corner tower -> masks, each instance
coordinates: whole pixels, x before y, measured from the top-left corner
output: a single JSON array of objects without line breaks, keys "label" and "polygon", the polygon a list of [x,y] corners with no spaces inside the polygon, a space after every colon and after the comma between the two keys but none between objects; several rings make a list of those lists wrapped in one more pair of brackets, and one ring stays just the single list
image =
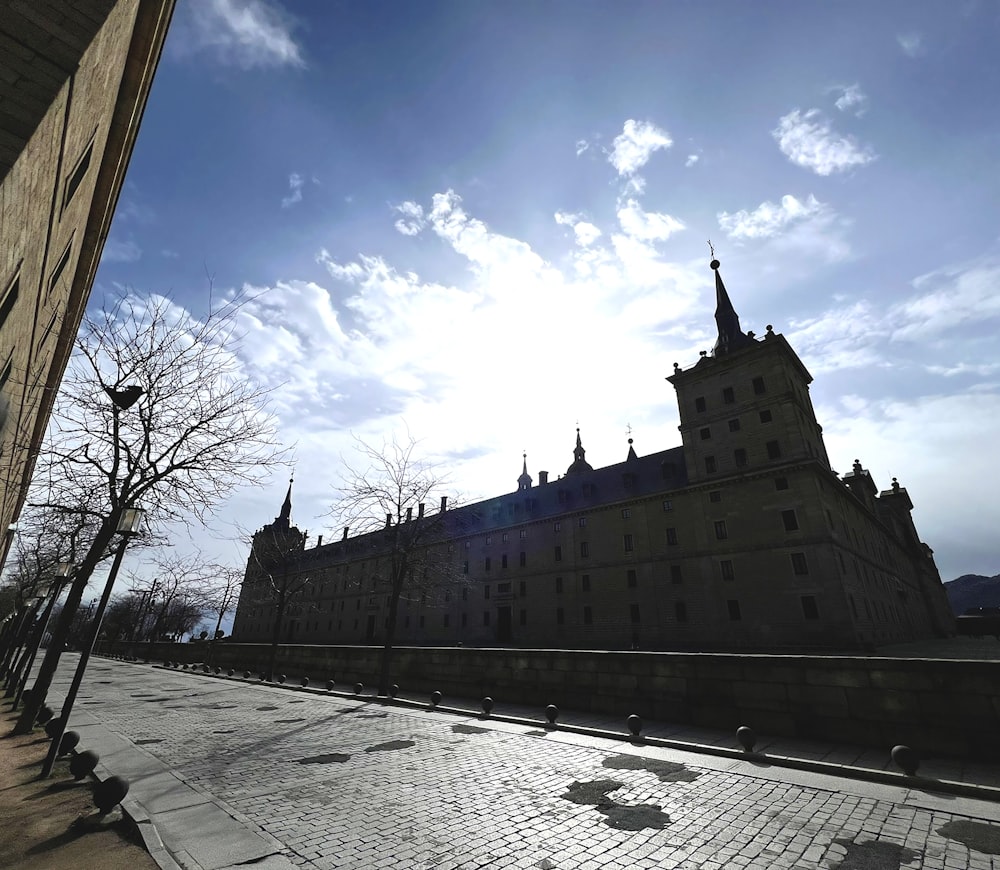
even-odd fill
[{"label": "corner tower", "polygon": [[829,459],[808,391],[812,377],[785,338],[769,326],[763,339],[756,338],[753,332],[744,332],[719,272],[720,262],[714,258],[710,265],[715,274],[717,339],[710,355],[703,351],[699,362],[684,370],[675,362],[673,374],[667,378],[676,388],[680,420],[680,428],[690,482],[697,483],[735,474],[752,473],[769,466],[813,460],[829,469]]}]

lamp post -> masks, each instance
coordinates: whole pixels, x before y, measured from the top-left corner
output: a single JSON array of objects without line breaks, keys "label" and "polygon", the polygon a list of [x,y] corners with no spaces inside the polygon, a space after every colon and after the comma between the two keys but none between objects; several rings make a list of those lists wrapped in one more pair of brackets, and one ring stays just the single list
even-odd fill
[{"label": "lamp post", "polygon": [[12,709],[17,709],[29,678],[34,661],[43,639],[55,604],[73,573],[74,567],[73,562],[61,562],[56,565],[54,573],[55,579],[50,589],[50,593],[48,602],[36,628],[35,634],[31,640],[30,653],[20,678],[14,698]]},{"label": "lamp post", "polygon": [[59,747],[70,717],[85,671],[98,636],[105,611],[130,537],[138,533],[144,510],[137,508],[124,508],[121,512],[116,531],[123,536],[114,558],[102,596],[94,616],[89,637],[84,644],[78,666],[64,702],[60,715],[57,733],[52,736],[52,741],[41,771],[40,778],[45,778],[50,775],[59,751]]},{"label": "lamp post", "polygon": [[21,669],[27,656],[30,643],[29,638],[32,634],[36,623],[38,612],[48,592],[49,586],[41,587],[36,585],[31,595],[26,598],[21,621],[16,635],[13,639],[6,670],[6,677],[4,685],[6,698],[13,695],[20,678]]}]

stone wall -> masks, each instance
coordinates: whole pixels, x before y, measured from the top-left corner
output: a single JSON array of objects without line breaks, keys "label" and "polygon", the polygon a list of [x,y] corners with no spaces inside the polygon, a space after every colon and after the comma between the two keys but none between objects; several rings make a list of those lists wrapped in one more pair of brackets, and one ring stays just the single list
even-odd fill
[{"label": "stone wall", "polygon": [[[1000,759],[1000,662],[841,657],[407,647],[394,650],[393,680],[409,692],[442,691],[446,698],[492,696],[495,700],[539,706],[553,703],[563,708],[625,716],[633,712],[651,719],[732,729],[747,723],[763,734],[794,736],[888,748],[898,743],[910,744],[925,754]],[[358,681],[375,684],[380,649],[373,647],[321,646],[280,646],[277,671],[350,685]],[[214,664],[258,671],[267,665],[268,645],[219,643],[212,654]],[[199,662],[206,660],[206,644],[119,645],[117,650],[162,661]]]}]

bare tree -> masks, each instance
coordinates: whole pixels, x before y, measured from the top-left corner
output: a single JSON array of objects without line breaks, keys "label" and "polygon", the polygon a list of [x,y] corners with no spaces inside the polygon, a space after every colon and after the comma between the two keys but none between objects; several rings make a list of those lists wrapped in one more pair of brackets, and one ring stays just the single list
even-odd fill
[{"label": "bare tree", "polygon": [[[212,644],[221,639],[223,635],[221,627],[226,615],[234,609],[239,598],[244,577],[243,572],[236,568],[220,565],[214,565],[214,578],[210,583],[205,595],[205,612],[215,618],[215,625],[210,635],[210,640]],[[210,647],[209,658],[214,648]]]},{"label": "bare tree", "polygon": [[379,668],[378,693],[383,696],[389,692],[392,656],[400,601],[404,594],[438,588],[462,581],[463,575],[456,572],[454,560],[446,554],[446,498],[441,498],[441,511],[431,514],[426,511],[427,500],[440,496],[448,481],[435,464],[419,457],[415,451],[419,443],[408,434],[404,442],[395,437],[376,447],[356,438],[357,450],[367,467],[356,467],[344,462],[338,499],[329,513],[356,534],[378,533],[378,552],[386,554],[389,589],[387,619]]},{"label": "bare tree", "polygon": [[118,522],[128,508],[143,507],[151,529],[161,531],[166,523],[201,521],[208,509],[227,498],[237,486],[258,483],[283,456],[275,444],[273,419],[266,409],[268,391],[249,380],[234,351],[240,299],[223,302],[199,320],[164,297],[126,294],[84,319],[68,369],[56,401],[45,448],[39,458],[35,477],[47,482],[44,504],[54,509],[77,502],[73,495],[87,493],[87,514],[95,518],[98,528],[82,557],[31,695],[14,732],[28,733],[48,691],[67,634],[91,573],[113,546]]}]

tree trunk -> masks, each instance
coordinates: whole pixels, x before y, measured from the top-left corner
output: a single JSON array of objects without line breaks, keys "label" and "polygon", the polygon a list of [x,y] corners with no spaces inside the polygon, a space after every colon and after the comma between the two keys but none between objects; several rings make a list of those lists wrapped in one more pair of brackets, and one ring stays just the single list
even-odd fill
[{"label": "tree trunk", "polygon": [[285,600],[283,594],[278,600],[276,609],[274,629],[273,630],[271,647],[269,653],[268,666],[266,674],[268,679],[273,679],[280,637],[280,633],[285,607]]},{"label": "tree trunk", "polygon": [[31,693],[13,730],[13,734],[27,734],[31,732],[39,710],[43,706],[60,658],[72,628],[72,624],[88,582],[114,535],[120,515],[116,512],[104,520],[88,552],[80,566],[66,599]]},{"label": "tree trunk", "polygon": [[383,648],[381,649],[377,692],[378,696],[388,696],[391,677],[391,665],[397,621],[398,605],[401,595],[405,574],[400,572],[398,578],[393,578],[393,583],[390,595],[388,621]]}]

